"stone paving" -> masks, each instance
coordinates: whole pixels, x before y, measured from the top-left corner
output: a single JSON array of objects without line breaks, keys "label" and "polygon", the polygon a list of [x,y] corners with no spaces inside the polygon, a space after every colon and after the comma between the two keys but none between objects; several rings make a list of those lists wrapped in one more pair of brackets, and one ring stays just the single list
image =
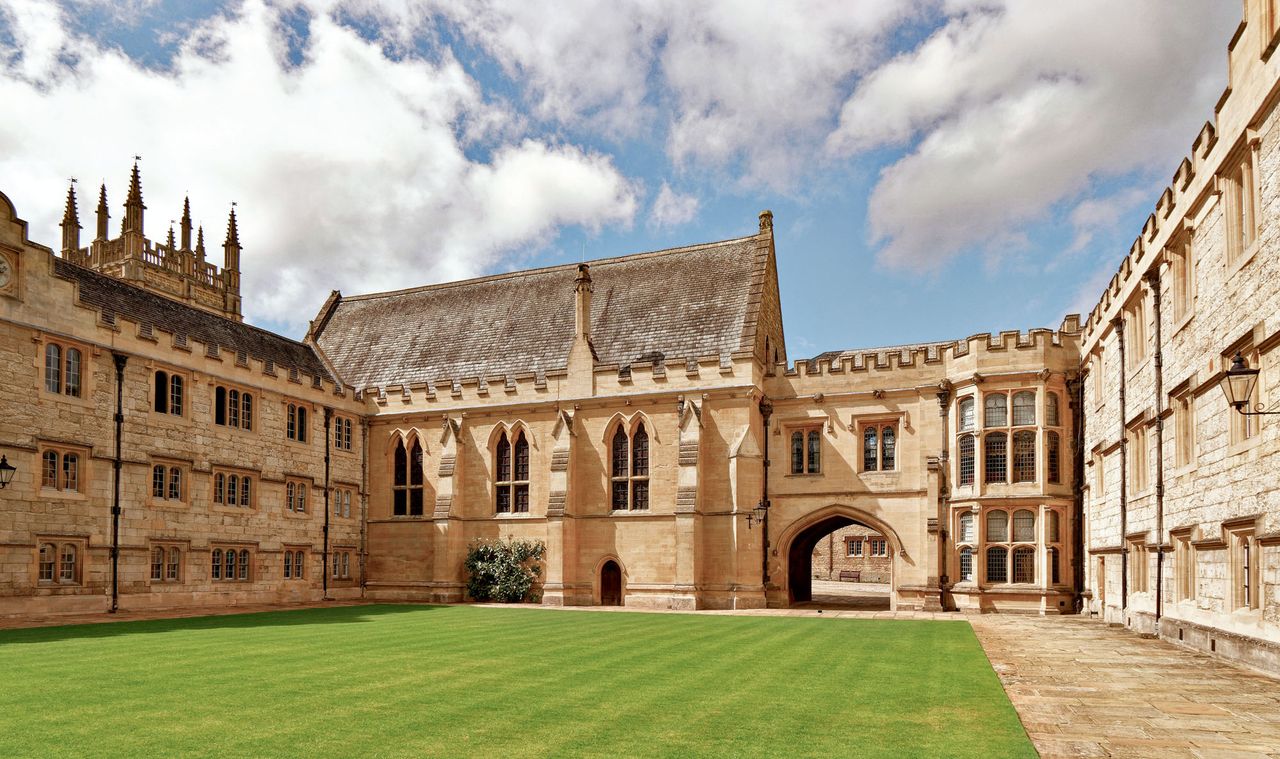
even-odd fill
[{"label": "stone paving", "polygon": [[969,619],[1041,757],[1280,757],[1280,681],[1168,643],[1080,617],[1046,617],[986,615]]}]

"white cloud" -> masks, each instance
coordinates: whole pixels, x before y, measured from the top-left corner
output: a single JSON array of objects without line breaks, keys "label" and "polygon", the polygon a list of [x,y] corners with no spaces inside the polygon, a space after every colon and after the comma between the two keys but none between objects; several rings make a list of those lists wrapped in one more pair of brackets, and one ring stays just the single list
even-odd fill
[{"label": "white cloud", "polygon": [[691,194],[682,194],[672,190],[668,184],[664,181],[652,207],[650,217],[650,226],[660,229],[682,225],[691,221],[697,216],[700,205],[698,197]]},{"label": "white cloud", "polygon": [[948,22],[916,47],[881,65],[859,82],[826,145],[834,155],[849,156],[880,148],[908,146],[909,153],[884,169],[868,203],[872,240],[882,244],[880,259],[891,265],[930,269],[965,251],[1002,246],[1061,202],[1088,192],[1096,180],[1162,165],[1172,172],[1225,83],[1223,42],[1239,19],[1239,4],[1160,0],[1082,0],[1070,3],[1045,3],[1026,0],[952,0],[945,5]]},{"label": "white cloud", "polygon": [[483,98],[478,86],[447,52],[437,63],[406,55],[389,59],[380,48],[319,12],[312,17],[306,58],[301,66],[286,67],[277,9],[249,0],[235,13],[206,20],[185,38],[168,72],[147,71],[119,52],[75,34],[47,3],[0,0],[17,46],[0,50],[0,102],[23,117],[0,120],[0,171],[3,187],[41,240],[54,243],[66,175],[80,176],[82,224],[90,231],[98,177],[107,177],[116,232],[130,156],[142,152],[149,235],[162,240],[169,219],[179,215],[183,193],[191,191],[194,214],[204,220],[212,258],[222,239],[227,203],[239,201],[247,316],[300,328],[333,286],[355,293],[481,273],[515,250],[541,246],[564,225],[629,224],[637,211],[637,190],[604,155],[559,142],[519,139],[494,145],[485,161],[466,155],[473,140],[511,136],[519,118]]}]

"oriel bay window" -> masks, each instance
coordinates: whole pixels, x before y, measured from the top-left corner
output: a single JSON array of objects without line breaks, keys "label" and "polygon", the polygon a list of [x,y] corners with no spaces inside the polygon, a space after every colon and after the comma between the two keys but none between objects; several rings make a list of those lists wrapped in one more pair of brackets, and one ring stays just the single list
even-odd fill
[{"label": "oriel bay window", "polygon": [[791,474],[795,475],[806,474],[821,474],[821,430],[819,426],[793,430],[790,435],[791,455]]},{"label": "oriel bay window", "polygon": [[628,510],[647,510],[649,506],[649,438],[643,422],[637,424],[633,433],[629,437],[621,424],[617,428],[611,442],[611,506],[614,511]]},{"label": "oriel bay window", "polygon": [[1029,430],[1021,430],[1013,433],[1013,458],[1012,479],[1013,483],[1036,482],[1036,432]]},{"label": "oriel bay window", "polygon": [[495,472],[496,498],[495,509],[497,513],[529,513],[530,465],[529,445],[523,429],[515,433],[514,445],[506,432],[502,432],[495,448]]},{"label": "oriel bay window", "polygon": [[422,516],[424,507],[424,470],[423,449],[415,437],[408,447],[403,439],[397,441],[393,457],[393,516]]}]

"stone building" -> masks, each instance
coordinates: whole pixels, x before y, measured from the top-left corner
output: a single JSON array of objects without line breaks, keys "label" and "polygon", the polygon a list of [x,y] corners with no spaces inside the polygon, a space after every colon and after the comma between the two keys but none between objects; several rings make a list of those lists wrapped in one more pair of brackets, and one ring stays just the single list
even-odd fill
[{"label": "stone building", "polygon": [[811,560],[813,579],[817,580],[871,583],[887,583],[891,577],[892,559],[889,552],[887,539],[876,531],[858,524],[853,524],[831,532],[815,546]]},{"label": "stone building", "polygon": [[60,255],[27,239],[26,225],[0,195],[0,452],[18,473],[0,495],[0,613],[346,598],[464,601],[463,557],[473,540],[517,536],[547,543],[541,602],[692,609],[780,606],[811,599],[813,577],[839,570],[818,549],[856,533],[885,542],[879,561],[893,608],[1092,614],[1265,667],[1280,667],[1280,492],[1269,481],[1280,465],[1280,420],[1233,411],[1216,388],[1235,357],[1261,374],[1251,405],[1274,406],[1280,324],[1277,204],[1280,200],[1275,105],[1280,102],[1279,19],[1268,1],[1248,0],[1244,22],[1230,44],[1230,85],[1089,318],[1067,316],[1058,327],[919,344],[841,351],[789,362],[779,298],[773,216],[766,210],[746,237],[380,294],[330,295],[301,343],[242,324],[239,241],[232,212],[220,267],[209,262],[185,206],[179,233],[156,245],[144,236],[141,178],[134,167],[119,237],[109,239],[105,187],[100,192],[96,238],[82,248],[74,187],[68,194]]},{"label": "stone building", "polygon": [[1275,109],[1280,96],[1280,17],[1270,0],[1247,0],[1245,17],[1228,46],[1229,84],[1127,255],[1085,322],[1081,345],[1085,418],[1082,457],[1088,559],[1084,586],[1089,609],[1107,620],[1274,670],[1280,669],[1280,491],[1273,480],[1280,469],[1280,416],[1245,416],[1230,408],[1219,384],[1235,356],[1261,372],[1249,410],[1261,404],[1277,411],[1280,358],[1280,224],[1276,212],[1280,197],[1280,118]]}]

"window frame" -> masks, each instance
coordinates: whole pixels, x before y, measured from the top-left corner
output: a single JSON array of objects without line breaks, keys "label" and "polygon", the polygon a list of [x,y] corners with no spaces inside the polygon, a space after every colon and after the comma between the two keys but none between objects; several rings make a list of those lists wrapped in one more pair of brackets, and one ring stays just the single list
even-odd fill
[{"label": "window frame", "polygon": [[[805,422],[789,424],[785,426],[789,448],[789,467],[788,476],[821,476],[823,472],[824,447],[822,422]],[[800,444],[799,453],[801,458],[797,459],[797,439]],[[797,471],[797,460],[800,464]]]},{"label": "window frame", "polygon": [[284,502],[286,514],[301,517],[309,516],[310,508],[311,492],[314,488],[314,482],[308,479],[296,476],[287,476],[285,480],[285,486],[284,490],[285,498]]},{"label": "window frame", "polygon": [[[891,473],[899,471],[901,458],[901,417],[896,416],[861,419],[856,423],[859,471],[864,474]],[[886,433],[889,433],[890,441],[886,444]]]},{"label": "window frame", "polygon": [[[652,436],[649,430],[652,426],[648,419],[638,417],[625,426],[621,420],[614,425],[612,434],[607,436],[609,451],[608,467],[609,485],[608,501],[611,513],[651,511],[650,474],[652,470]],[[637,441],[643,442],[643,453],[639,453]],[[618,504],[626,504],[622,509]]]},{"label": "window frame", "polygon": [[[186,557],[189,550],[189,545],[185,543],[169,541],[151,541],[149,545],[148,555],[150,568],[148,575],[148,584],[161,585],[183,585],[186,575]],[[158,551],[160,555],[160,564],[156,564],[156,555]]]},{"label": "window frame", "polygon": [[[210,493],[209,502],[215,508],[238,512],[257,510],[261,478],[258,472],[222,466],[214,466],[211,470],[209,480]],[[248,485],[247,491],[245,487],[246,481]]]},{"label": "window frame", "polygon": [[[67,498],[86,497],[86,484],[90,478],[89,464],[91,451],[87,448],[62,444],[39,443],[36,459],[40,468],[39,491],[42,497],[58,497]],[[50,484],[49,460],[54,461],[52,484]]]},{"label": "window frame", "polygon": [[[40,393],[48,397],[72,400],[83,403],[92,403],[91,382],[93,373],[88,359],[93,355],[93,351],[85,344],[59,337],[45,336],[39,341],[38,360],[40,369],[38,382]],[[51,377],[49,362],[49,347],[57,348],[58,354],[56,372]],[[51,378],[57,388],[50,388]],[[72,376],[76,377],[73,385],[71,380]]]},{"label": "window frame", "polygon": [[494,514],[503,515],[530,514],[531,462],[531,449],[528,432],[522,424],[509,429],[501,428],[492,450],[494,499]]},{"label": "window frame", "polygon": [[354,426],[352,418],[344,415],[334,415],[332,423],[332,449],[349,453],[353,451],[352,432]]},{"label": "window frame", "polygon": [[394,518],[419,519],[425,517],[426,485],[426,449],[416,435],[407,438],[397,436],[389,456],[391,496],[389,515]]},{"label": "window frame", "polygon": [[255,428],[254,419],[256,402],[254,398],[255,392],[238,386],[224,383],[218,383],[214,385],[213,400],[211,411],[215,425],[251,434]]},{"label": "window frame", "polygon": [[288,400],[284,401],[285,413],[285,427],[286,439],[296,443],[307,444],[310,439],[310,429],[312,425],[313,409],[311,404],[302,401]]},{"label": "window frame", "polygon": [[[150,486],[149,491],[151,504],[159,506],[188,505],[190,501],[191,486],[190,463],[166,459],[152,458],[150,462]],[[177,496],[173,496],[176,482]],[[162,477],[157,481],[157,473]]]},{"label": "window frame", "polygon": [[[76,587],[83,586],[86,568],[87,552],[87,539],[69,536],[36,535],[33,554],[34,568],[34,585],[39,588]],[[65,557],[68,547],[73,553],[73,564],[69,577],[66,571]],[[43,550],[46,546],[51,548],[50,561],[46,562]],[[44,572],[46,565],[49,569],[49,578],[44,578]]]},{"label": "window frame", "polygon": [[[255,583],[257,573],[256,548],[247,544],[213,543],[210,550],[210,581],[214,583]],[[215,565],[221,568],[220,577],[214,577],[212,569]],[[221,558],[217,565],[214,561],[215,557]],[[227,576],[230,571],[232,577]]]},{"label": "window frame", "polygon": [[189,390],[192,385],[190,377],[186,372],[167,366],[160,366],[150,370],[151,390],[150,412],[165,417],[185,418],[190,405],[190,397]]}]

